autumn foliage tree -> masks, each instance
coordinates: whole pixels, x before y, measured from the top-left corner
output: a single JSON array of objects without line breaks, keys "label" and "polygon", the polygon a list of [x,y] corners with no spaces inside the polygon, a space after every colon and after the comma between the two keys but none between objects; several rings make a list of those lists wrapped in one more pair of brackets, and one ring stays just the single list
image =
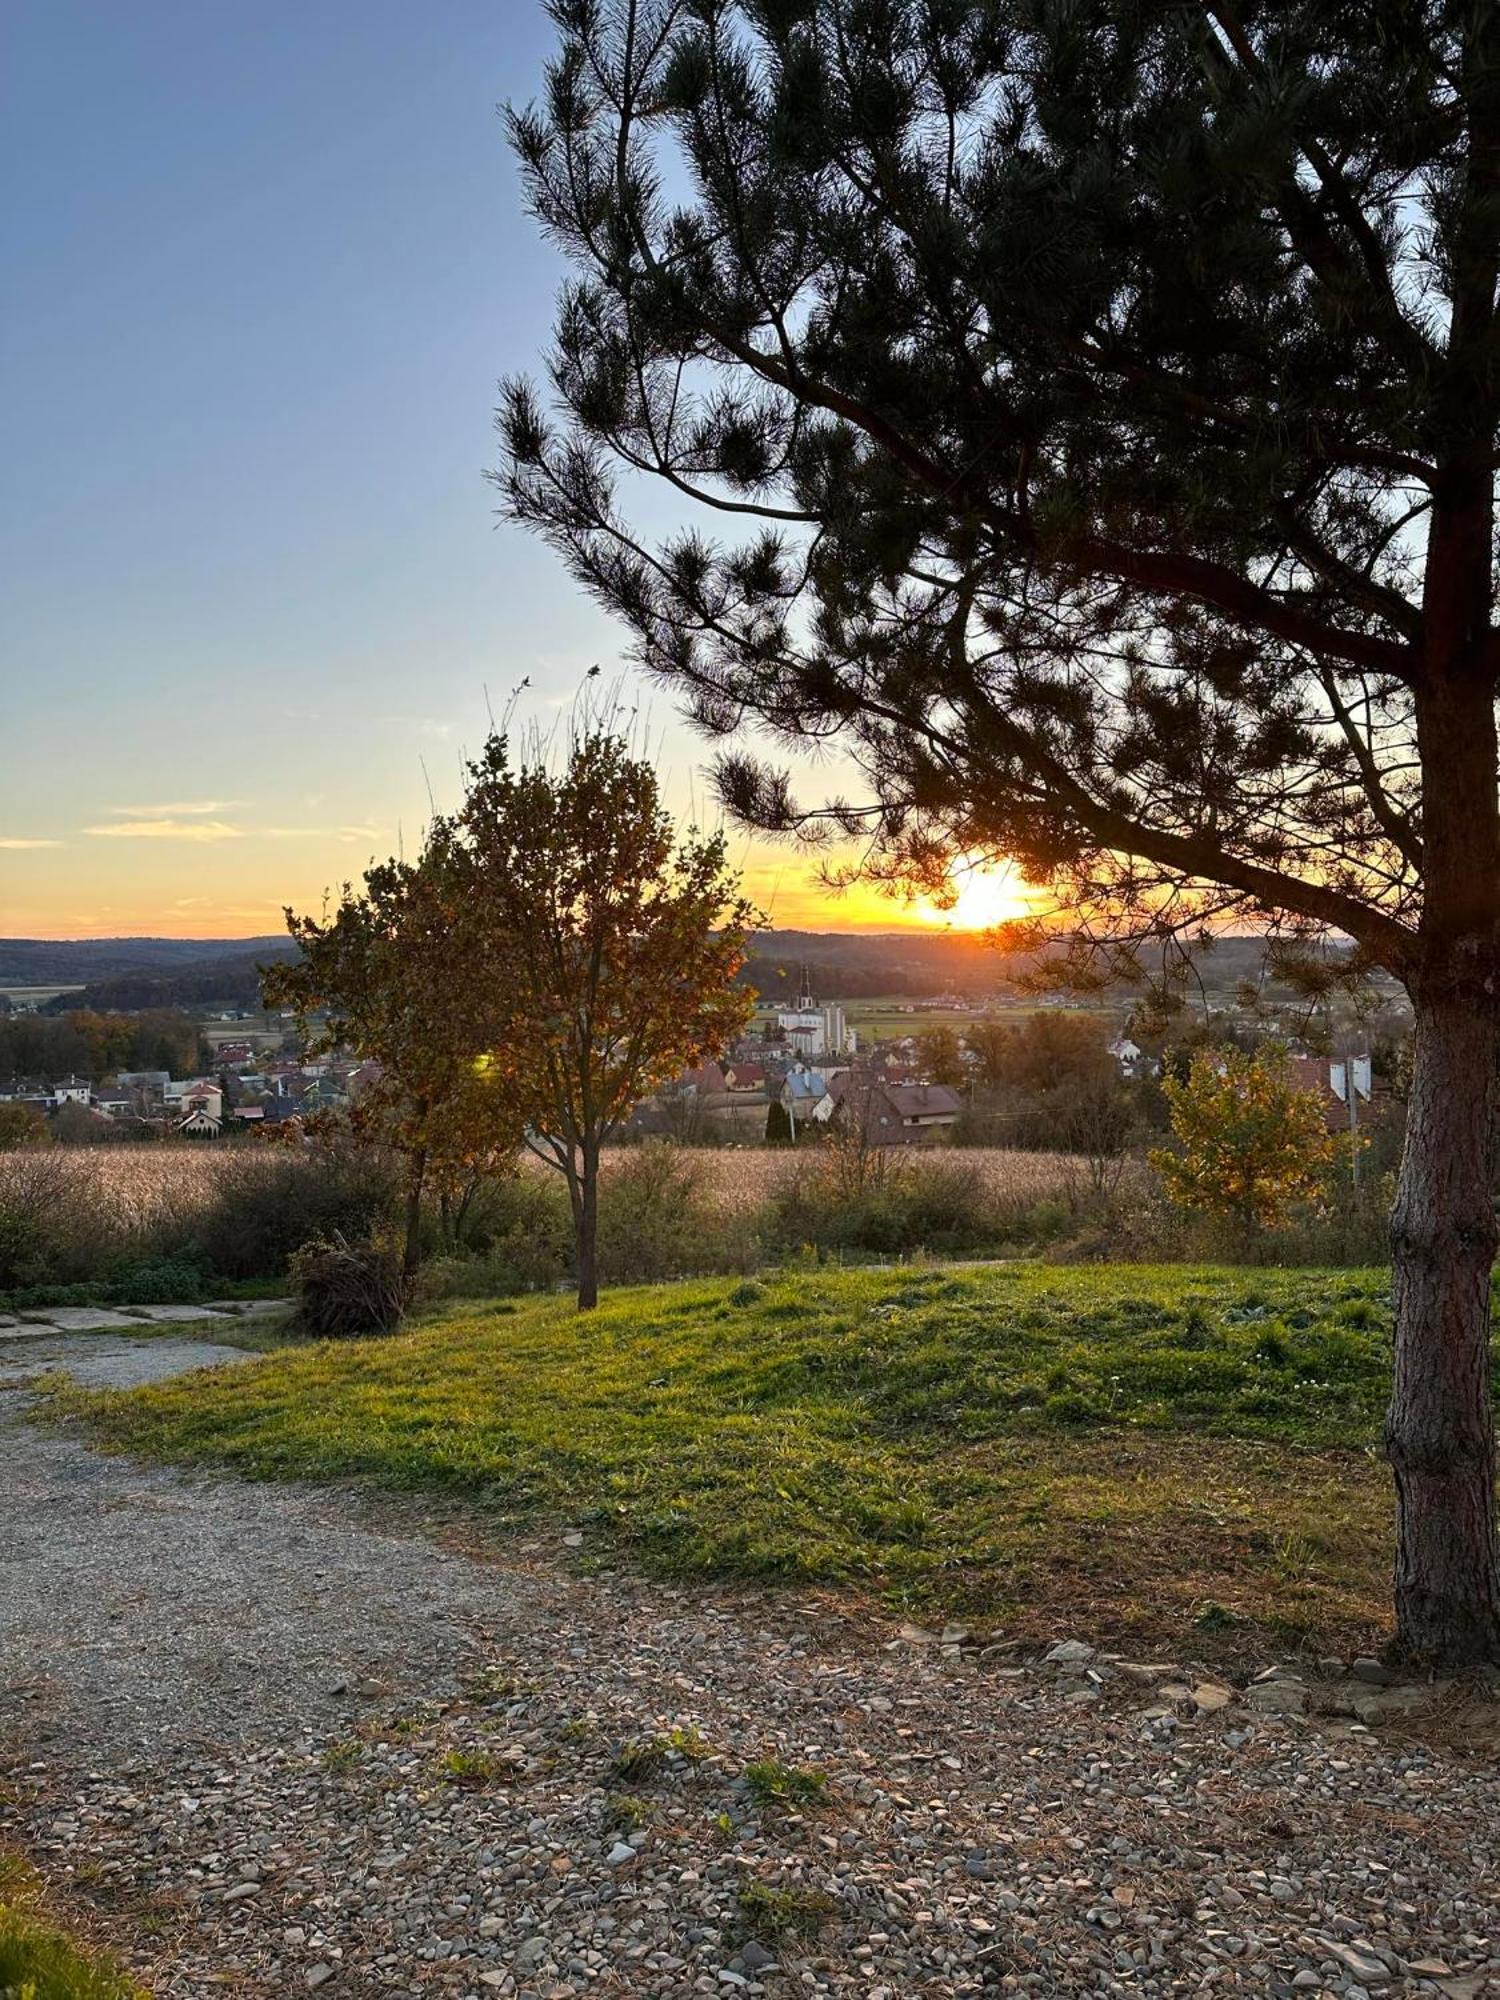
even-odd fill
[{"label": "autumn foliage tree", "polygon": [[574,1227],[579,1309],[597,1304],[597,1224],[601,1148],[637,1103],[654,1089],[722,1049],[748,1021],[754,994],[734,984],[757,913],[739,894],[723,834],[678,833],[663,807],[655,768],[608,728],[586,718],[575,724],[558,759],[536,742],[517,760],[506,737],[493,737],[469,770],[465,802],[441,835],[457,892],[454,904],[457,1003],[468,1010],[467,1034],[482,1055],[484,1074],[511,1107],[531,1150],[566,1181]]},{"label": "autumn foliage tree", "polygon": [[406,1164],[403,1269],[409,1278],[418,1268],[423,1195],[431,1186],[460,1201],[477,1177],[501,1171],[519,1144],[509,1104],[476,1067],[477,1048],[465,1039],[466,1025],[451,1005],[455,886],[446,846],[434,840],[415,863],[392,860],[368,870],[358,891],[346,883],[336,907],[319,918],[286,912],[289,932],[302,949],[299,959],[267,967],[261,982],[265,1004],[293,1011],[310,1054],[349,1049],[374,1068],[352,1100],[349,1116],[357,1132],[402,1154]]},{"label": "autumn foliage tree", "polygon": [[[1353,940],[1352,970],[1382,965],[1406,985],[1417,1021],[1407,1145],[1393,1220],[1397,1354],[1386,1440],[1399,1502],[1395,1596],[1405,1650],[1445,1662],[1500,1660],[1500,1594],[1488,1288],[1498,1237],[1489,1181],[1500,1058],[1500,819],[1494,554],[1500,433],[1500,8],[1441,0],[1102,0],[1087,6],[968,0],[552,0],[561,42],[540,102],[511,120],[535,214],[574,262],[548,363],[555,409],[517,380],[502,405],[504,504],[553,543],[706,729],[726,737],[751,720],[792,746],[839,744],[857,779],[846,797],[801,802],[787,773],[736,749],[719,764],[722,795],[751,823],[860,835],[868,873],[931,888],[954,855],[1013,857],[1032,881],[1050,883],[1077,939],[1106,942],[1213,921],[1279,927],[1284,943]],[[653,536],[630,513],[643,475],[714,527]]]},{"label": "autumn foliage tree", "polygon": [[1349,1142],[1329,1132],[1318,1097],[1296,1085],[1283,1054],[1267,1047],[1249,1055],[1234,1049],[1201,1052],[1193,1058],[1186,1079],[1166,1079],[1164,1086],[1176,1148],[1154,1150],[1149,1157],[1175,1203],[1230,1223],[1245,1236],[1287,1223],[1298,1207],[1319,1201],[1327,1192],[1333,1171]]}]

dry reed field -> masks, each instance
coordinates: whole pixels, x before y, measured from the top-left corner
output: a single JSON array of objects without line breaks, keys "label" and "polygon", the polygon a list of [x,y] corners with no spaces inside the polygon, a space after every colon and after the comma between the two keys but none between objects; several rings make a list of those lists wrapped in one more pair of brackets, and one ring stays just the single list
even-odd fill
[{"label": "dry reed field", "polygon": [[[936,1170],[977,1172],[991,1197],[1025,1204],[1063,1195],[1073,1157],[1059,1152],[1024,1152],[993,1148],[893,1149],[890,1159],[899,1170],[920,1174]],[[767,1201],[797,1170],[819,1160],[819,1149],[728,1148],[691,1148],[683,1156],[702,1178],[706,1192],[730,1209],[755,1208]],[[602,1164],[605,1174],[631,1160],[634,1148],[617,1148],[605,1153]],[[538,1171],[545,1171],[540,1162],[532,1161]]]},{"label": "dry reed field", "polygon": [[[146,1227],[171,1215],[180,1216],[207,1201],[226,1172],[263,1159],[268,1165],[286,1159],[284,1150],[181,1144],[72,1148],[49,1154],[99,1206],[101,1217],[126,1227]],[[935,1167],[979,1173],[992,1197],[1025,1204],[1064,1194],[1070,1161],[1067,1154],[1013,1151],[995,1148],[954,1148],[900,1153],[901,1168],[921,1174]],[[754,1208],[766,1202],[796,1169],[817,1154],[765,1148],[693,1149],[686,1157],[704,1180],[706,1192],[731,1209]],[[617,1148],[605,1154],[606,1174],[632,1158],[633,1148]],[[21,1154],[0,1154],[1,1185]],[[530,1155],[523,1156],[536,1172],[546,1170]]]},{"label": "dry reed field", "polygon": [[[144,1230],[168,1218],[191,1212],[206,1202],[228,1168],[248,1158],[244,1151],[185,1145],[128,1145],[48,1149],[43,1156],[52,1170],[66,1174],[70,1186],[91,1203],[103,1224]],[[0,1188],[37,1156],[23,1150],[0,1154]]]}]

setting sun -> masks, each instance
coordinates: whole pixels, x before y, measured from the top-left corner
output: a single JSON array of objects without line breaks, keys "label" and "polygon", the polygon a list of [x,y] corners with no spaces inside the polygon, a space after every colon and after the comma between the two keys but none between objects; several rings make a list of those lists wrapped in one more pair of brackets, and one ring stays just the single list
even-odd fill
[{"label": "setting sun", "polygon": [[916,905],[923,918],[934,925],[949,925],[958,929],[983,930],[1026,916],[1030,908],[1030,893],[1015,867],[1007,864],[997,868],[960,864],[952,872],[957,899],[949,908],[942,908],[927,898]]}]

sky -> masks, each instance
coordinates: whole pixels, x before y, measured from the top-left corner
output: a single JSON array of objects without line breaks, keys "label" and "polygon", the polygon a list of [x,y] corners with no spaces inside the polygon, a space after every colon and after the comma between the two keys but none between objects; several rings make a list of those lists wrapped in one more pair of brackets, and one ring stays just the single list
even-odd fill
[{"label": "sky", "polygon": [[[493,411],[502,374],[540,370],[561,263],[525,213],[498,106],[537,92],[552,30],[536,0],[256,0],[9,0],[0,23],[0,417],[7,443],[0,478],[0,935],[256,935],[417,837],[429,810],[457,803],[462,762],[523,680],[520,715],[544,721],[568,707],[590,666],[619,671],[623,633],[575,587],[549,549],[495,517]],[[892,929],[914,916],[865,893],[831,901],[804,855],[734,838],[750,889],[779,926]],[[674,809],[686,818],[703,805],[706,746],[676,719],[669,694],[632,683]]]}]

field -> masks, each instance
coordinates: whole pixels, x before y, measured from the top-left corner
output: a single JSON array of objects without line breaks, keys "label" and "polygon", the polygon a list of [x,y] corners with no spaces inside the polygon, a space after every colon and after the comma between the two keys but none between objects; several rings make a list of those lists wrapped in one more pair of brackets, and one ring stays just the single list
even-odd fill
[{"label": "field", "polygon": [[[857,1031],[862,1048],[874,1041],[885,1041],[923,1035],[941,1026],[960,1032],[975,1022],[988,1019],[1018,1027],[1039,1011],[1045,1011],[1045,1003],[1035,1000],[1004,1004],[972,1002],[954,1006],[927,1006],[899,996],[877,997],[841,1001],[848,1025]],[[1118,1023],[1124,1010],[1117,1004],[1091,1009],[1069,1009],[1095,1013],[1111,1029]],[[767,1005],[756,1010],[757,1022],[774,1021],[777,1007]]]},{"label": "field", "polygon": [[218,1464],[252,1476],[367,1480],[386,1487],[441,1492],[476,1505],[487,1532],[533,1517],[583,1529],[588,1561],[627,1558],[666,1573],[792,1581],[877,1594],[904,1613],[1031,1638],[1084,1629],[1136,1646],[1192,1647],[1196,1655],[1302,1642],[1326,1651],[1376,1640],[1388,1592],[1391,1501],[1377,1446],[1389,1371],[1389,1284],[1385,1272],[1237,1272],[1199,1267],[1058,1269],[1014,1264],[697,1282],[617,1291],[585,1322],[558,1299],[442,1308],[393,1341],[287,1349],[261,1362],[122,1395],[61,1391],[59,1407],[85,1417],[108,1445],[165,1459]]},{"label": "field", "polygon": [[[51,1168],[66,1175],[70,1183],[90,1201],[105,1226],[144,1231],[205,1205],[233,1162],[245,1158],[242,1152],[206,1146],[140,1144],[48,1149],[43,1156]],[[0,1188],[25,1172],[35,1156],[25,1150],[0,1153]]]},{"label": "field", "polygon": [[[52,1154],[113,1220],[147,1225],[207,1202],[225,1174],[258,1157],[277,1162],[285,1157],[283,1149],[181,1144],[81,1147]],[[767,1148],[694,1149],[688,1156],[710,1199],[731,1208],[760,1206],[807,1155]],[[991,1194],[1018,1201],[1041,1201],[1063,1191],[1068,1155],[975,1148],[941,1153],[938,1158],[979,1172]],[[634,1149],[620,1148],[605,1153],[602,1168],[607,1176],[635,1157]],[[0,1187],[23,1156],[0,1153]],[[521,1156],[524,1169],[545,1175],[550,1171],[532,1155]],[[906,1162],[917,1172],[923,1171],[932,1156],[923,1154]]]},{"label": "field", "polygon": [[[994,1020],[1017,1028],[1039,1011],[1047,1011],[1036,1001],[1006,1005],[977,1005],[925,1008],[898,1000],[871,999],[845,1002],[846,1023],[857,1031],[862,1048],[872,1041],[884,1041],[925,1034],[943,1026],[960,1033],[979,1020]],[[1121,1018],[1122,1008],[1116,1006],[1093,1010],[1111,1030]]]}]

